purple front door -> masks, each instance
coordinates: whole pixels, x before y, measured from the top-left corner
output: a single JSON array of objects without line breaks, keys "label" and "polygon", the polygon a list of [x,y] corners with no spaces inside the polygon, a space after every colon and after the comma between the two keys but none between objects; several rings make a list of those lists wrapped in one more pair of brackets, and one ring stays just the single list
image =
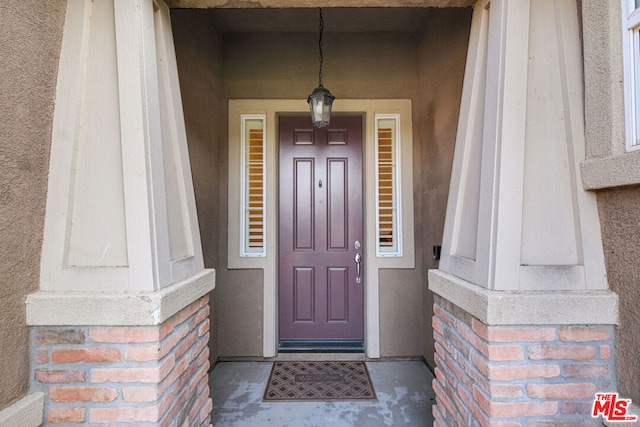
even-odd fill
[{"label": "purple front door", "polygon": [[363,340],[363,262],[357,263],[355,258],[363,259],[362,199],[362,117],[333,117],[330,126],[322,129],[313,128],[309,117],[281,117],[279,123],[280,145],[279,202],[279,322],[281,340]]}]

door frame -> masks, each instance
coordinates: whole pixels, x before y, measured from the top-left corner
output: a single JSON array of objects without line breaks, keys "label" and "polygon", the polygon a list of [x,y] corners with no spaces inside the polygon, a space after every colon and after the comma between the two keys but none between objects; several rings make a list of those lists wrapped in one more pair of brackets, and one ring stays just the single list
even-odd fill
[{"label": "door frame", "polygon": [[[411,99],[361,100],[337,99],[333,107],[333,114],[363,115],[363,193],[364,261],[363,265],[364,283],[364,331],[365,353],[368,358],[379,358],[381,354],[379,282],[378,271],[382,269],[398,269],[415,268],[413,201],[413,153],[412,112]],[[276,357],[279,340],[278,333],[278,293],[277,202],[266,203],[266,254],[262,256],[241,256],[239,215],[241,190],[239,175],[241,156],[241,116],[246,115],[261,115],[265,117],[266,153],[265,181],[267,194],[277,194],[278,140],[277,118],[281,115],[309,114],[308,106],[304,99],[256,100],[229,100],[229,120],[228,269],[263,269],[263,358]],[[376,228],[375,203],[375,116],[395,114],[400,115],[401,177],[400,189],[406,196],[402,198],[402,224],[404,237],[402,241],[402,255],[389,257],[377,256],[374,236]]]}]

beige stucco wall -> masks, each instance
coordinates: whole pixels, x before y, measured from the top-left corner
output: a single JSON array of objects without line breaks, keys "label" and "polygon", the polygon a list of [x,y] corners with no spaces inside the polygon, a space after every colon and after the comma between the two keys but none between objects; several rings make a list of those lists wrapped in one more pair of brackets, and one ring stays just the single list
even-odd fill
[{"label": "beige stucco wall", "polygon": [[[226,108],[222,78],[222,37],[211,24],[211,11],[204,11],[194,14],[174,10],[171,14],[179,73],[192,175],[194,179],[194,190],[197,202],[197,210],[205,265],[210,268],[220,263],[216,261],[227,254],[220,254],[226,247],[226,209],[218,205],[223,202],[226,207],[226,193],[222,188],[226,183],[227,163],[221,159],[226,159],[227,145],[223,143]],[[211,295],[211,325],[210,329],[211,343],[217,343],[218,322],[216,318],[219,287]],[[211,357],[215,361],[218,357],[219,345],[210,345]],[[225,282],[221,278],[218,271],[218,281]]]},{"label": "beige stucco wall", "polygon": [[589,188],[602,188],[597,195],[609,288],[619,295],[619,321],[616,328],[615,347],[615,358],[617,389],[621,396],[631,399],[636,406],[640,400],[640,340],[640,313],[637,307],[640,300],[640,265],[638,261],[640,257],[640,222],[637,217],[640,204],[640,186],[619,186],[638,182],[638,152],[627,154],[625,148],[625,126],[621,10],[621,1],[604,2],[597,0],[583,0],[578,3],[582,10],[585,87],[585,116],[586,158],[591,167],[583,168],[583,180]]},{"label": "beige stucco wall", "polygon": [[[470,9],[442,9],[430,14],[423,34],[397,33],[324,33],[324,83],[338,99],[353,98],[411,98],[414,105],[415,197],[436,206],[416,204],[417,268],[412,270],[385,270],[380,273],[381,329],[381,352],[383,357],[421,356],[426,348],[432,348],[431,337],[430,314],[425,324],[426,268],[432,267],[434,262],[424,265],[423,258],[431,258],[431,246],[439,243],[448,189],[448,183],[469,27]],[[220,64],[216,48],[211,48],[211,39],[219,40],[220,34],[215,34],[214,24],[194,10],[173,10],[172,14],[191,156],[206,267],[216,268],[218,276],[213,315],[217,330],[214,346],[219,357],[259,357],[262,352],[262,283],[260,271],[227,270],[226,238],[227,184],[226,117],[211,109],[211,100],[218,92],[198,91],[197,81],[201,78],[218,89]],[[317,33],[227,33],[222,36],[224,101],[226,109],[226,99],[270,99],[305,98],[317,84]],[[453,37],[433,29],[439,22],[450,23],[464,34]],[[210,129],[209,141],[191,139],[192,134],[205,135],[203,129]],[[215,159],[195,160],[195,156],[215,156]],[[425,171],[423,161],[438,172]],[[426,243],[426,253],[421,250],[423,239]],[[215,71],[198,71],[201,66]],[[441,57],[450,55],[456,59],[448,60]]]},{"label": "beige stucco wall", "polygon": [[434,11],[425,24],[420,40],[419,51],[419,66],[420,74],[419,89],[420,99],[415,112],[420,118],[417,122],[416,137],[422,141],[414,155],[414,161],[421,164],[415,169],[421,172],[420,185],[418,192],[422,221],[422,230],[415,240],[422,242],[421,260],[417,260],[422,272],[424,317],[422,355],[431,367],[435,366],[434,355],[435,351],[431,321],[433,314],[433,293],[427,289],[427,270],[437,268],[439,262],[433,259],[433,246],[442,244],[442,238],[457,125],[471,18],[471,9],[438,10]]},{"label": "beige stucco wall", "polygon": [[608,279],[610,288],[619,295],[619,323],[616,329],[615,346],[617,389],[621,396],[631,399],[637,405],[640,400],[640,339],[640,311],[637,306],[640,299],[640,251],[640,222],[638,212],[640,205],[640,186],[605,190],[598,192],[598,202]]},{"label": "beige stucco wall", "polygon": [[43,230],[49,155],[57,70],[66,4],[66,0],[5,0],[0,15],[0,89],[0,198],[0,410],[26,394],[29,384],[29,335],[25,320],[25,296],[39,288],[39,267]]},{"label": "beige stucco wall", "polygon": [[[229,98],[306,98],[317,84],[318,66],[317,33],[237,33],[225,35],[225,71],[227,94]],[[370,33],[366,34],[352,33],[325,33],[323,43],[324,56],[323,77],[325,85],[337,98],[336,105],[340,98],[412,98],[415,94],[417,78],[417,65],[415,59],[415,42],[410,35],[395,33]]]}]

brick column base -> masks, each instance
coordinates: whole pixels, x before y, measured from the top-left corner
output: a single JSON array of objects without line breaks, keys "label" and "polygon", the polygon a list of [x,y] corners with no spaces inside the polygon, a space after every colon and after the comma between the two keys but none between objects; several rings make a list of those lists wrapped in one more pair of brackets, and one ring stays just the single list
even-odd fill
[{"label": "brick column base", "polygon": [[31,389],[45,393],[44,418],[46,423],[77,423],[142,426],[194,426],[209,425],[212,406],[208,385],[209,297],[205,296],[191,304],[159,326],[99,327],[32,327],[32,368],[34,372]]},{"label": "brick column base", "polygon": [[433,383],[436,394],[434,409],[435,426],[460,426],[541,427],[575,425],[583,426],[602,425],[602,420],[591,418],[591,410],[596,392],[615,391],[613,356],[613,326],[547,325],[488,326],[460,308],[435,294],[433,325],[436,351],[436,378]]}]

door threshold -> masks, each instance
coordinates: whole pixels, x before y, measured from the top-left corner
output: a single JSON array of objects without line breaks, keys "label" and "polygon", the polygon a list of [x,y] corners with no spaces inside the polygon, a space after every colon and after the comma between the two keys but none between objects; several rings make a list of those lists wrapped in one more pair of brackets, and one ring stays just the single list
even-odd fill
[{"label": "door threshold", "polygon": [[364,340],[280,340],[280,343],[278,351],[280,353],[364,353]]},{"label": "door threshold", "polygon": [[366,361],[367,359],[365,353],[279,353],[274,360],[277,361]]}]

